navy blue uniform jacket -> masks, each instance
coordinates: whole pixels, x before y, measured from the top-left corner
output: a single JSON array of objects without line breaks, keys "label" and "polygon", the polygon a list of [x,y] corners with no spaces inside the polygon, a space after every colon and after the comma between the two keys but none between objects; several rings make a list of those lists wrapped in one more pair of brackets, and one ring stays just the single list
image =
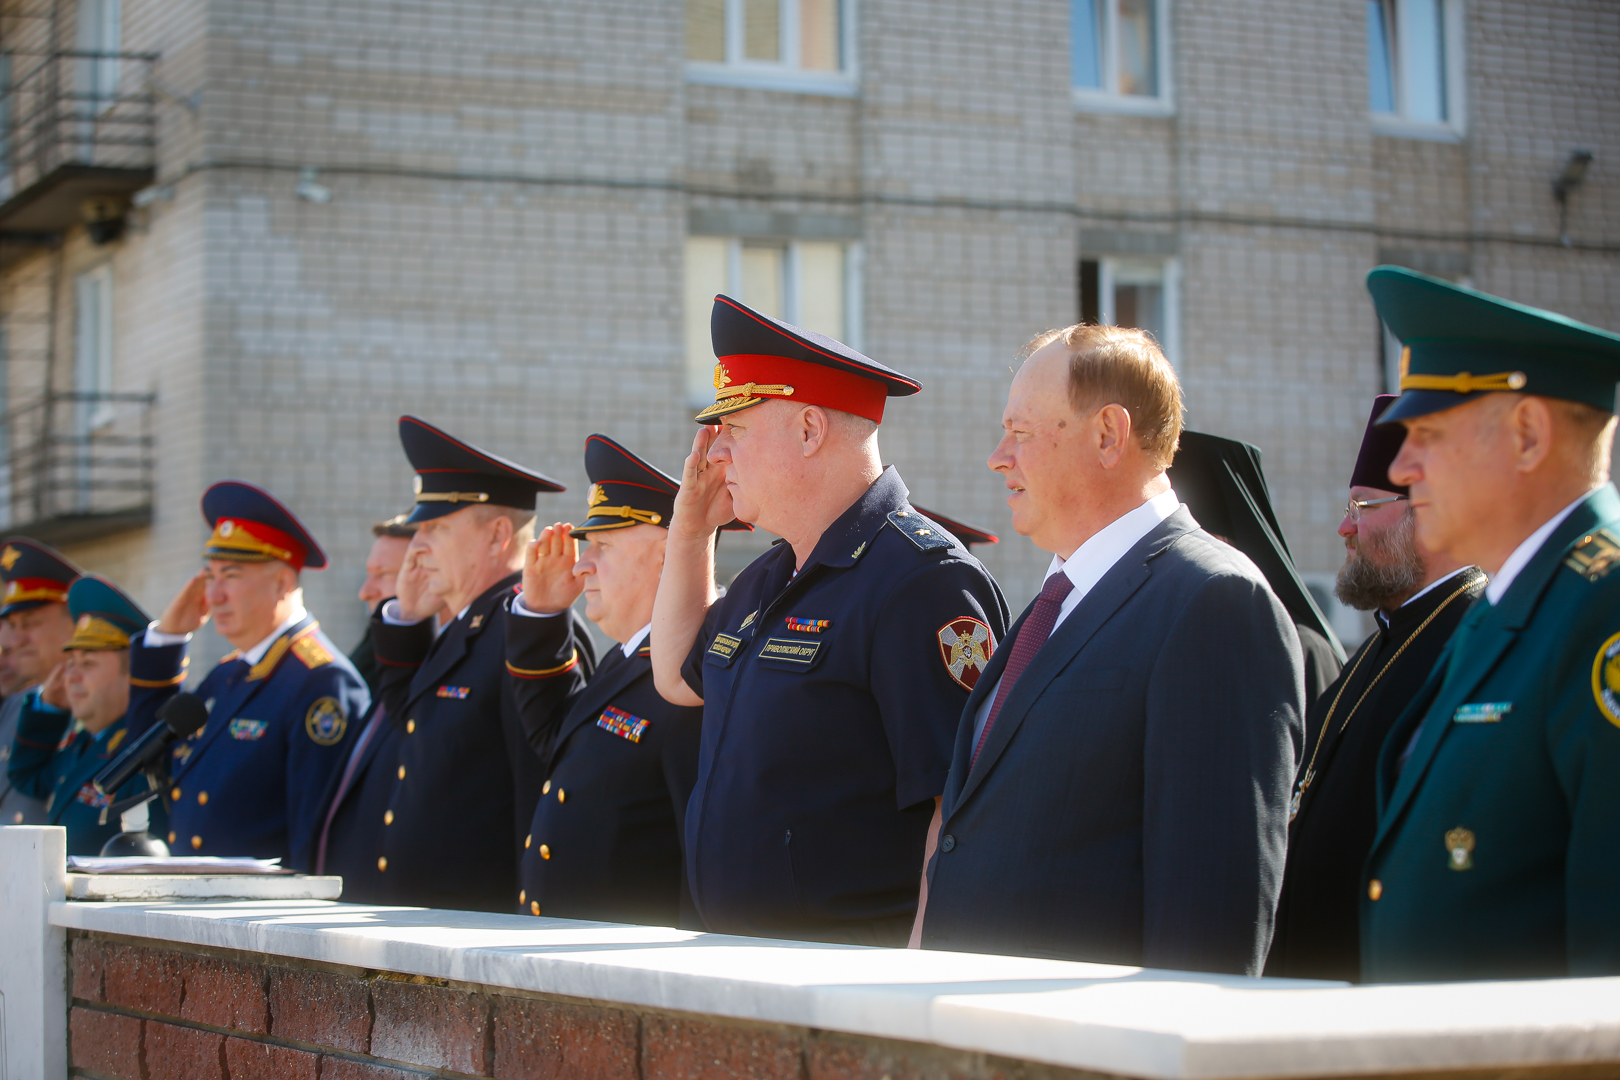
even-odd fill
[{"label": "navy blue uniform jacket", "polygon": [[970,769],[975,710],[1000,677],[1011,649],[1005,645],[966,705],[944,798],[941,840],[932,863],[923,944],[929,948],[1051,957],[1147,967],[1257,974],[1266,955],[1283,868],[1291,779],[1304,728],[1302,652],[1291,620],[1252,561],[1200,529],[1184,507],[1153,529],[1111,568],[1056,629],[1024,671]]},{"label": "navy blue uniform jacket", "polygon": [[[402,627],[383,622],[380,607],[371,624],[380,664],[414,669],[399,709],[386,718],[395,731],[366,765],[366,791],[375,778],[388,792],[376,859],[379,902],[444,908],[511,912],[519,889],[517,872],[522,842],[543,782],[541,762],[526,741],[505,656],[508,606],[521,578],[514,573],[487,589],[434,641],[430,621]],[[577,654],[542,676],[582,686],[595,664],[585,637]]]},{"label": "navy blue uniform jacket", "polygon": [[[170,759],[171,787],[166,794],[171,846],[175,854],[281,857],[287,867],[303,870],[312,865],[312,842],[320,820],[321,798],[333,770],[340,767],[354,734],[353,720],[365,714],[370,696],[359,675],[308,615],[278,636],[256,665],[231,653],[202,680],[195,692],[208,705],[209,719],[199,731],[174,745]],[[157,723],[157,710],[177,692],[185,677],[188,644],[148,647],[142,634],[131,645],[131,697],[127,723],[132,740]]]},{"label": "navy blue uniform jacket", "polygon": [[[673,926],[683,923],[682,834],[687,803],[696,777],[702,708],[670,705],[655,690],[648,643],[644,642],[628,659],[619,646],[608,651],[587,686],[563,696],[564,684],[555,679],[522,679],[515,684],[529,741],[548,763],[546,782],[524,842],[519,901],[523,911],[537,915]],[[579,649],[583,630],[571,619],[514,616],[508,622],[508,658],[513,673],[554,669]]]},{"label": "navy blue uniform jacket", "polygon": [[710,931],[903,945],[914,914],[926,831],[947,773],[956,722],[969,691],[1006,631],[1007,609],[995,581],[954,537],[910,508],[905,485],[891,466],[824,534],[795,578],[792,546],[780,542],[743,571],[710,610],[682,674],[704,701],[699,774],[686,817],[688,881],[698,913]]},{"label": "navy blue uniform jacket", "polygon": [[[66,827],[68,855],[98,855],[106,841],[121,831],[121,817],[109,814],[107,822],[101,822],[102,811],[114,802],[149,790],[146,779],[138,774],[112,795],[101,795],[90,782],[115,756],[128,741],[125,717],[93,735],[82,728],[71,729],[71,714],[41,703],[36,689],[27,691],[21,702],[17,734],[9,768],[11,781],[21,793],[46,800],[46,823]],[[149,806],[151,835],[162,836],[168,828],[162,803],[155,799]]]}]

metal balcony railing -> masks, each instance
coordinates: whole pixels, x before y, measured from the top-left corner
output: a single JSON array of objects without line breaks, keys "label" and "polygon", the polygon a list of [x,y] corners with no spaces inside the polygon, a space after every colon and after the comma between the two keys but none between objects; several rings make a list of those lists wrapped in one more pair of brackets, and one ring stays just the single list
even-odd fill
[{"label": "metal balcony railing", "polygon": [[138,175],[153,169],[156,141],[155,96],[149,87],[155,54],[73,51],[47,53],[5,52],[12,73],[9,83],[0,90],[0,200],[9,199],[68,169],[77,175],[100,169],[110,174]]},{"label": "metal balcony railing", "polygon": [[56,544],[92,539],[150,523],[153,498],[153,438],[151,419],[155,394],[58,392],[0,416],[0,529]]}]

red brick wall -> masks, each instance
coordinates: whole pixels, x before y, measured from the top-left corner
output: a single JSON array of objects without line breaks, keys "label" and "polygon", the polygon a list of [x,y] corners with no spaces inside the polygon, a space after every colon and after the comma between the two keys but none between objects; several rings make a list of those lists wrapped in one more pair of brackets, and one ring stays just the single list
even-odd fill
[{"label": "red brick wall", "polygon": [[95,1080],[419,1080],[423,1077],[492,1077],[508,1080],[881,1080],[1078,1080],[1094,1075],[906,1043],[528,994],[393,974],[72,932],[70,939],[70,1059],[74,1075]]}]

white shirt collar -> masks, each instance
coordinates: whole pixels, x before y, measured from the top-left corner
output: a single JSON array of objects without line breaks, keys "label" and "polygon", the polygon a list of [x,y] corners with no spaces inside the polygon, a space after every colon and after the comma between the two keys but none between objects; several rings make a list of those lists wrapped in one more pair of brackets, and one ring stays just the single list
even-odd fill
[{"label": "white shirt collar", "polygon": [[1428,593],[1438,588],[1443,584],[1474,568],[1466,566],[1457,569],[1450,573],[1432,582],[1417,592],[1400,606],[1407,606]]},{"label": "white shirt collar", "polygon": [[648,637],[651,627],[650,622],[622,644],[623,655],[627,658],[631,658],[644,640]]},{"label": "white shirt collar", "polygon": [[308,613],[302,605],[298,605],[289,617],[274,630],[270,635],[242,654],[241,658],[251,666],[257,664],[265,655],[275,640],[298,622],[306,618]]},{"label": "white shirt collar", "polygon": [[1163,492],[1116,519],[1088,539],[1066,561],[1054,555],[1046,576],[1062,571],[1069,577],[1074,587],[1062,606],[1060,619],[1080,601],[1125,554],[1181,505],[1173,489]]},{"label": "white shirt collar", "polygon": [[1576,499],[1525,539],[1509,556],[1500,569],[1492,578],[1485,591],[1485,599],[1493,605],[1498,604],[1517,576],[1544,544],[1548,538],[1593,492],[1588,491]]}]

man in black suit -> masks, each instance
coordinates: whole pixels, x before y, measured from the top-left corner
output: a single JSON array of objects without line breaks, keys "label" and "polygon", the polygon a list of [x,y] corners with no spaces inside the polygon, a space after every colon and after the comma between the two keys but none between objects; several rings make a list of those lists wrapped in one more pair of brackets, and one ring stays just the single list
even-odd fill
[{"label": "man in black suit", "polygon": [[1252,561],[1204,532],[1178,502],[1165,473],[1177,447],[1183,407],[1177,378],[1150,336],[1136,330],[1079,325],[1035,337],[1010,390],[1002,438],[988,464],[1004,476],[1015,529],[1055,556],[1039,596],[1011,629],[966,704],[940,811],[932,829],[915,941],[928,948],[1042,956],[1129,965],[1256,974],[1266,954],[1284,860],[1289,789],[1302,736],[1303,656],[1290,618]]},{"label": "man in black suit", "polygon": [[[365,564],[366,575],[358,594],[359,600],[367,605],[368,617],[382,603],[396,595],[398,574],[416,527],[405,523],[406,514],[402,514],[372,525],[374,541]],[[378,693],[381,674],[375,651],[369,620],[361,639],[349,655],[350,662],[365,681],[375,699]]]},{"label": "man in black suit", "polygon": [[1266,975],[1360,981],[1360,907],[1363,869],[1377,827],[1377,763],[1385,737],[1430,674],[1461,619],[1487,587],[1486,575],[1478,568],[1420,548],[1407,488],[1393,483],[1387,474],[1407,435],[1403,425],[1377,426],[1378,419],[1397,397],[1387,394],[1376,399],[1350,483],[1350,501],[1338,530],[1347,548],[1335,587],[1339,599],[1355,609],[1373,611],[1378,628],[1307,713],[1306,749],[1296,782],[1286,868]]},{"label": "man in black suit", "polygon": [[[368,871],[356,878],[368,901],[469,910],[511,911],[518,888],[518,860],[543,779],[540,761],[526,741],[506,657],[506,625],[532,529],[535,494],[564,487],[536,472],[468,444],[412,416],[399,422],[400,441],[416,473],[416,504],[406,523],[418,525],[398,581],[398,595],[379,606],[370,623],[383,675],[380,692],[386,730],[347,766],[329,805],[325,867],[333,871],[359,857]],[[554,671],[535,676],[583,686],[596,660],[587,636],[581,635],[577,651]],[[355,812],[371,818],[352,831],[345,824]],[[435,616],[443,608],[451,621],[436,633]],[[409,675],[403,689],[392,680]],[[374,846],[356,855],[361,843]]]}]

